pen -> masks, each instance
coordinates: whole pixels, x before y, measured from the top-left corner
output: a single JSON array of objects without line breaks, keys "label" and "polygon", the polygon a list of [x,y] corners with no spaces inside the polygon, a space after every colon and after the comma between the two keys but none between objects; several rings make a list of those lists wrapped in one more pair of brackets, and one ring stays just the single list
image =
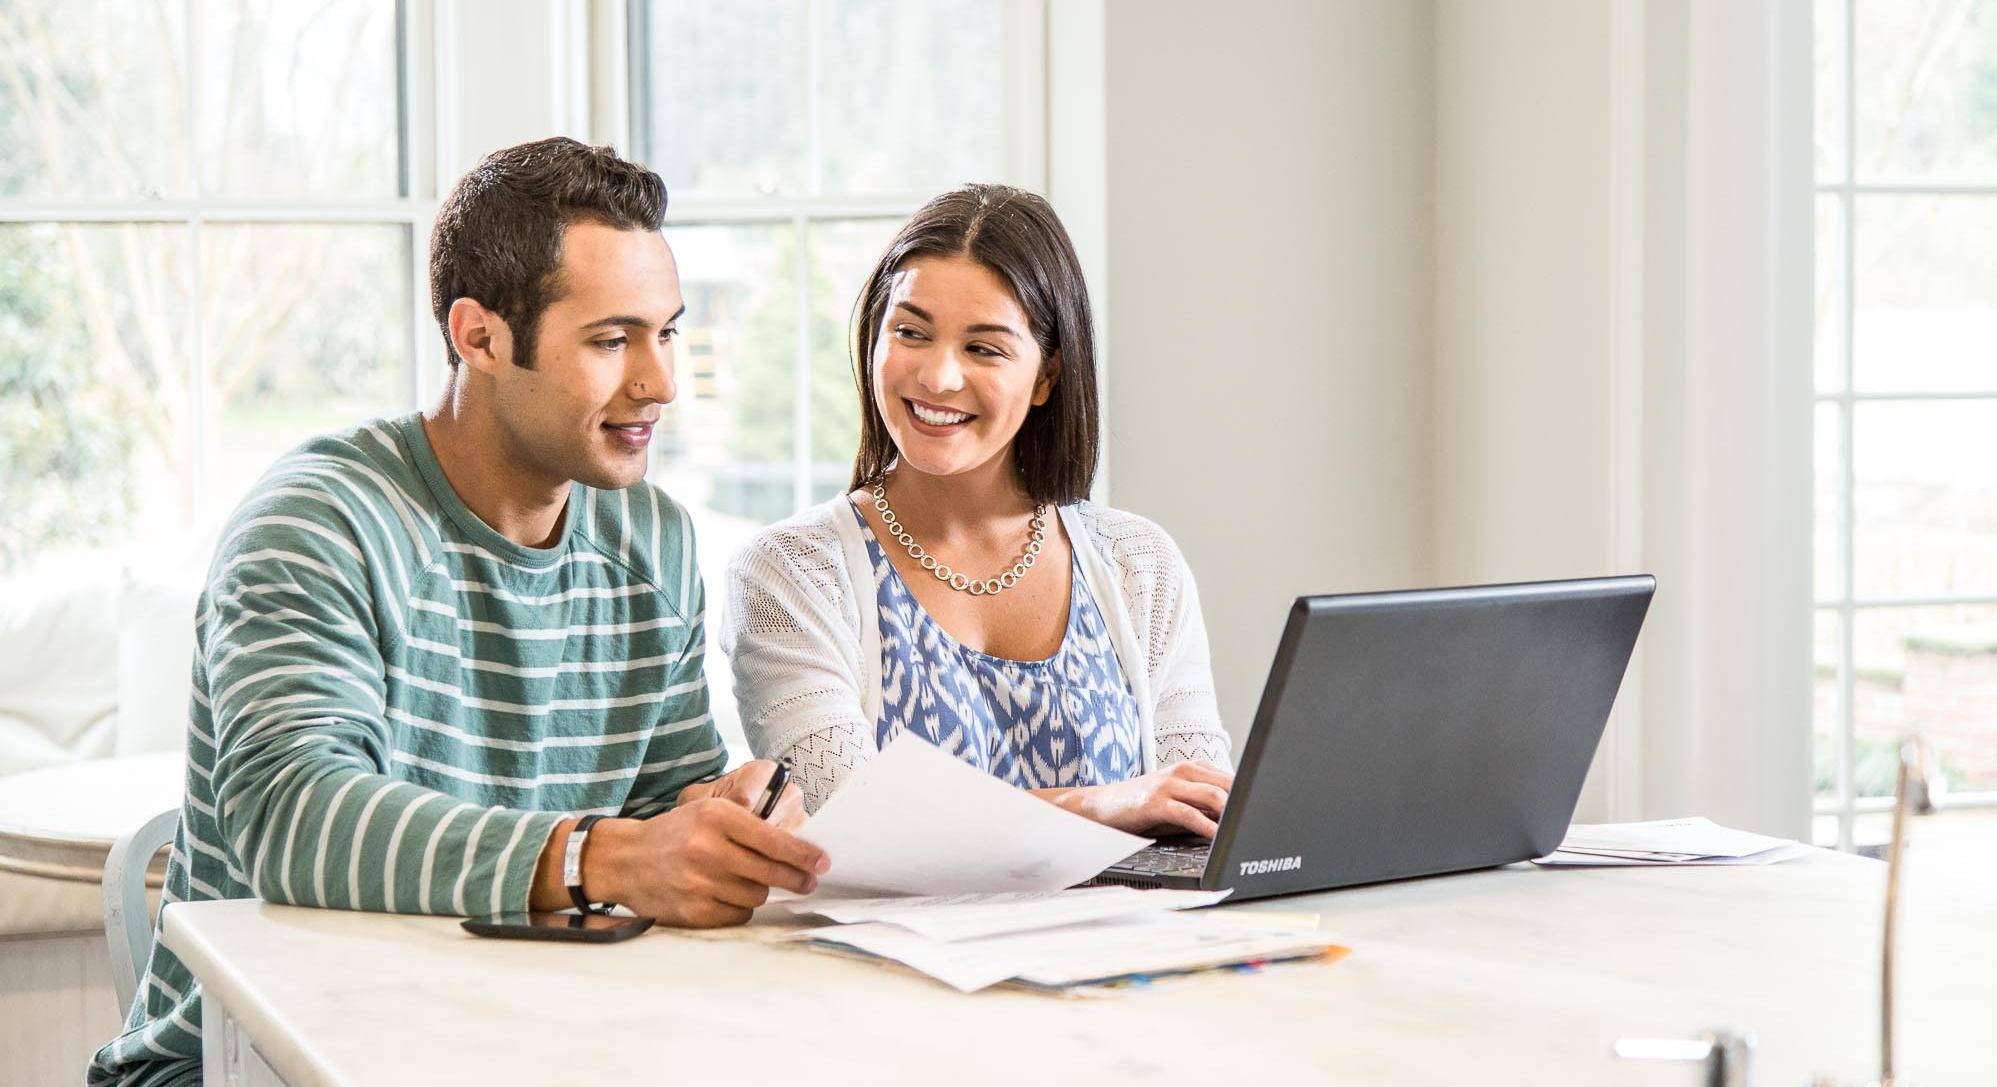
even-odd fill
[{"label": "pen", "polygon": [[779,801],[790,776],[787,764],[781,760],[776,763],[776,767],[757,805],[757,814],[759,818],[767,820],[773,812]]}]

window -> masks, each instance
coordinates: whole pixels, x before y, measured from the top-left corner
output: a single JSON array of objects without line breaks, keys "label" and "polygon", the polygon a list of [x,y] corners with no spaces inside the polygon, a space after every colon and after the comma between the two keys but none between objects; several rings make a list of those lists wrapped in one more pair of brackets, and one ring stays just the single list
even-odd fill
[{"label": "window", "polygon": [[10,513],[0,525],[0,574],[80,551],[162,541],[220,519],[275,457],[306,437],[413,404],[418,332],[429,322],[418,253],[431,205],[414,197],[428,177],[412,138],[412,69],[404,5],[362,0],[296,5],[264,0],[178,0],[136,7],[111,0],[12,0],[0,10],[0,469]]},{"label": "window", "polygon": [[1983,0],[1818,0],[1815,11],[1817,224],[1815,507],[1817,840],[1845,848],[1884,839],[1894,783],[1894,743],[1906,731],[1922,730],[1940,754],[1955,807],[1997,807],[1997,353],[1997,98],[1997,4]]},{"label": "window", "polygon": [[999,180],[1039,188],[1031,148],[1041,135],[1035,98],[1010,89],[1038,85],[1040,3],[1018,0],[744,0],[718,5],[689,0],[633,0],[629,10],[631,147],[666,179],[670,194],[667,235],[675,250],[688,306],[678,362],[679,399],[664,412],[652,478],[697,513],[707,583],[719,587],[723,564],[757,528],[845,490],[858,435],[858,408],[847,352],[852,308],[863,279],[895,230],[928,198],[968,180]]}]

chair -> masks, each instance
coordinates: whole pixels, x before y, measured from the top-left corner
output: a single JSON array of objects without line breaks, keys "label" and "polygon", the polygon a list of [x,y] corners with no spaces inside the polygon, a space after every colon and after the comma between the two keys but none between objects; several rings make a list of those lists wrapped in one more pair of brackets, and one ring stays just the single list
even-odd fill
[{"label": "chair", "polygon": [[147,874],[155,855],[173,841],[179,815],[178,808],[159,813],[137,828],[120,836],[110,849],[105,866],[102,888],[103,925],[110,960],[112,980],[121,1017],[129,1011],[138,985],[138,977],[151,956],[153,927],[147,900]]}]

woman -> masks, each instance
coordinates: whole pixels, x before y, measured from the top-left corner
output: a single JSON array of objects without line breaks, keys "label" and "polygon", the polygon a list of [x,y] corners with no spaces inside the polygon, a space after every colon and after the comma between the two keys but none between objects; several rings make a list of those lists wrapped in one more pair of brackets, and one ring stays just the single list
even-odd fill
[{"label": "woman", "polygon": [[1097,458],[1097,393],[1087,292],[1071,242],[1044,198],[1003,185],[971,185],[931,200],[888,245],[861,292],[853,347],[864,424],[850,492],[760,533],[730,565],[722,647],[731,657],[744,728],[758,756],[787,759],[814,811],[849,773],[905,730],[1074,813],[1135,833],[1170,828],[1212,837],[1230,785],[1227,738],[1217,717],[1205,633],[1192,577],[1172,539],[1148,520],[1086,502]]}]

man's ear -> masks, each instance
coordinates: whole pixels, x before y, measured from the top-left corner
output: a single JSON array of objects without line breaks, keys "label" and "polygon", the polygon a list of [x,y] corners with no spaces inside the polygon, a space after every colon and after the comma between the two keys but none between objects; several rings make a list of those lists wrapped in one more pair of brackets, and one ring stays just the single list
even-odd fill
[{"label": "man's ear", "polygon": [[1062,367],[1060,353],[1056,351],[1048,356],[1036,381],[1031,402],[1034,407],[1044,405],[1051,396],[1051,392],[1060,375]]},{"label": "man's ear", "polygon": [[474,369],[489,374],[511,365],[513,347],[510,329],[502,318],[471,297],[460,297],[453,302],[449,314],[449,326],[452,342],[459,357]]}]

